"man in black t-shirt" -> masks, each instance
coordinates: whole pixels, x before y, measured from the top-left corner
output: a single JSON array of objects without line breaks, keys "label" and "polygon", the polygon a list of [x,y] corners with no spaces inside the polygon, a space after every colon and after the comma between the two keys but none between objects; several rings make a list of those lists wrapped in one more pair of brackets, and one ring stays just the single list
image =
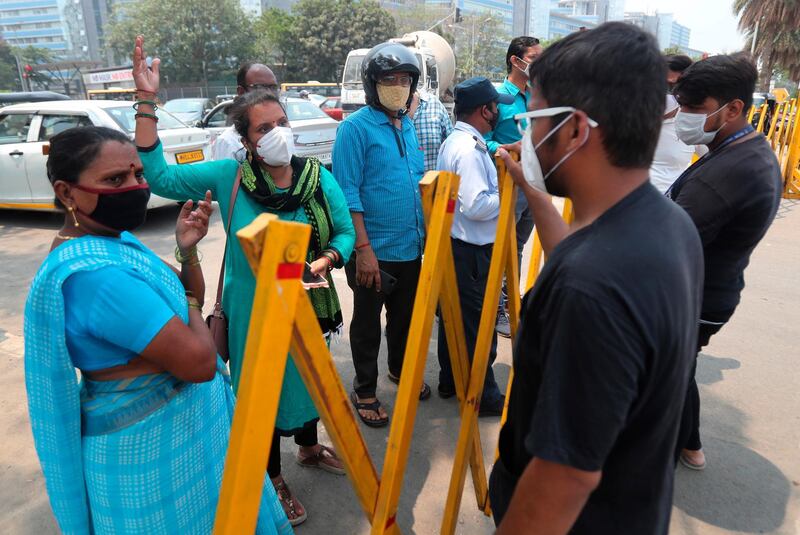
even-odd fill
[{"label": "man in black t-shirt", "polygon": [[[573,34],[550,46],[531,67],[533,90],[520,166],[500,152],[532,209],[548,260],[532,291],[524,299],[519,335],[514,346],[514,377],[507,419],[500,436],[500,456],[490,476],[490,498],[499,534],[544,533],[665,535],[668,531],[672,501],[675,443],[696,340],[702,282],[702,251],[697,232],[685,212],[658,193],[648,180],[648,171],[659,136],[667,72],[654,38],[640,29],[624,23],[608,23],[592,30]],[[568,228],[542,190],[572,199],[576,218]],[[636,98],[619,107],[615,88],[636,87]]]},{"label": "man in black t-shirt", "polygon": [[[668,192],[669,196],[689,214],[696,226],[703,244],[705,263],[705,281],[697,347],[698,352],[730,318],[739,302],[744,283],[743,273],[755,247],[766,233],[778,209],[782,188],[780,166],[769,144],[763,135],[755,132],[747,119],[758,74],[755,66],[746,55],[714,56],[691,66],[678,81],[674,91],[681,108],[676,118],[676,132],[686,144],[706,144],[711,151],[680,176]],[[700,394],[692,372],[676,454],[685,467],[701,471],[706,466],[699,433]]]}]

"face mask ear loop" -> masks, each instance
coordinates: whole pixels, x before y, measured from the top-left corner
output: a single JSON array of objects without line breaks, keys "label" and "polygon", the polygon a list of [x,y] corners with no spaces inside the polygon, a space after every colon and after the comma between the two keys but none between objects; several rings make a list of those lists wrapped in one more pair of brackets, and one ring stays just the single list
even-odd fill
[{"label": "face mask ear loop", "polygon": [[544,177],[545,180],[556,170],[569,158],[582,148],[588,140],[589,135],[591,126],[587,125],[586,134],[584,139],[580,145],[565,155],[562,159],[558,161],[555,165]]},{"label": "face mask ear loop", "polygon": [[[534,150],[538,149],[548,139],[564,125],[574,115],[574,111],[563,120],[547,134],[539,143],[534,146]],[[528,121],[532,132],[532,121]]]}]

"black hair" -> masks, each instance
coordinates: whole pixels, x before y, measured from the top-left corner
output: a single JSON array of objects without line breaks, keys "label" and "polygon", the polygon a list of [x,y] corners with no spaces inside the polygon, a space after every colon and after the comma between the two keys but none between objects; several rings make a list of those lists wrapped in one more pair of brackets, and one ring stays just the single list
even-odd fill
[{"label": "black hair", "polygon": [[277,93],[267,90],[261,89],[260,90],[250,91],[236,97],[230,107],[228,114],[232,119],[234,127],[238,134],[242,137],[247,138],[247,134],[250,126],[249,113],[250,109],[257,105],[269,102],[275,102],[283,108]]},{"label": "black hair", "polygon": [[512,70],[511,58],[515,56],[521,58],[524,56],[527,49],[540,44],[540,40],[534,37],[528,36],[520,36],[512,39],[507,50],[506,59],[507,72],[510,73]]},{"label": "black hair", "polygon": [[[580,110],[599,123],[604,148],[612,165],[624,168],[646,168],[651,164],[661,129],[666,89],[666,66],[654,37],[640,28],[621,22],[609,22],[589,31],[573,33],[548,47],[530,68],[532,83],[551,107],[570,106]],[[635,98],[626,98],[632,96],[631,91],[635,91]]]},{"label": "black hair", "polygon": [[739,98],[744,104],[743,113],[747,113],[752,105],[753,95],[758,77],[758,72],[754,63],[750,56],[744,52],[730,55],[717,55],[695,63],[682,74],[674,88],[673,93],[681,104],[700,107],[707,97],[711,97],[723,104]]},{"label": "black hair", "polygon": [[[46,165],[47,176],[52,185],[59,180],[72,184],[76,184],[81,173],[94,162],[104,144],[110,141],[133,145],[132,140],[122,132],[111,128],[99,126],[86,126],[70,128],[50,138],[49,143],[49,153]],[[58,208],[63,209],[62,203],[56,198],[55,203]]]},{"label": "black hair", "polygon": [[676,54],[674,55],[666,55],[664,58],[667,64],[667,68],[671,71],[681,73],[691,66],[693,62],[691,58],[685,55]]},{"label": "black hair", "polygon": [[237,72],[236,79],[237,81],[237,85],[242,87],[246,89],[246,76],[248,72],[256,63],[252,61],[247,61],[241,65]]}]

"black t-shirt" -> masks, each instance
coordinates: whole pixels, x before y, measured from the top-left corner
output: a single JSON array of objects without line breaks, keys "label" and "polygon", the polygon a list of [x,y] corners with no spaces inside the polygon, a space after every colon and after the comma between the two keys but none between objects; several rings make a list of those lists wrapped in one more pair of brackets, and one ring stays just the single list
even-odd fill
[{"label": "black t-shirt", "polygon": [[726,321],[732,314],[739,302],[744,283],[743,274],[754,248],[763,237],[773,220],[778,208],[782,191],[782,181],[779,164],[763,134],[740,143],[729,145],[718,151],[712,152],[688,169],[671,193],[671,197],[689,213],[697,228],[703,244],[705,259],[705,282],[702,317],[714,321]]},{"label": "black t-shirt", "polygon": [[500,460],[510,475],[502,485],[514,485],[533,457],[588,471],[603,470],[602,481],[590,497],[571,532],[575,534],[667,534],[671,509],[674,469],[673,457],[681,413],[695,351],[702,282],[702,252],[696,229],[685,213],[648,183],[636,189],[590,225],[563,240],[552,252],[533,290],[525,297],[520,328],[514,351],[514,377],[507,421],[500,434]]}]

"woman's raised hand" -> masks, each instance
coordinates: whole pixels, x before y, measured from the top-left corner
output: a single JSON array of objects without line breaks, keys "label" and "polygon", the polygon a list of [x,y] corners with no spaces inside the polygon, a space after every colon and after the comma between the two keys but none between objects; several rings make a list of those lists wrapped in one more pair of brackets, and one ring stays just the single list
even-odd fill
[{"label": "woman's raised hand", "polygon": [[160,82],[159,70],[160,62],[158,58],[153,59],[151,67],[148,69],[144,47],[144,37],[140,35],[135,38],[135,45],[133,53],[133,67],[132,71],[136,89],[142,91],[157,94],[159,90]]}]

